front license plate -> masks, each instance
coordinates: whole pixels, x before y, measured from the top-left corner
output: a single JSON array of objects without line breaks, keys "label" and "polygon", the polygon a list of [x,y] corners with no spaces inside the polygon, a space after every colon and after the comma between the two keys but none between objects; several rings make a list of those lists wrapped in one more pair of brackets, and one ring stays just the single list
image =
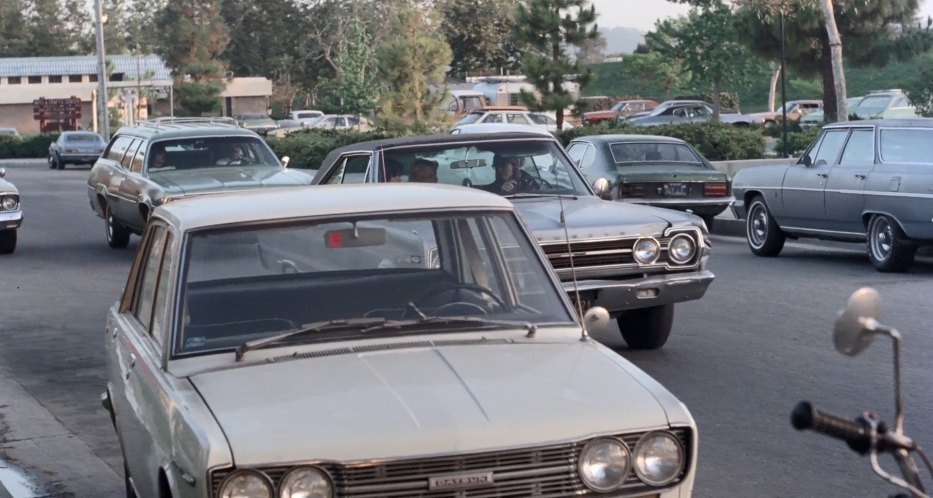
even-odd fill
[{"label": "front license plate", "polygon": [[669,183],[665,185],[664,191],[667,196],[687,196],[687,183]]}]

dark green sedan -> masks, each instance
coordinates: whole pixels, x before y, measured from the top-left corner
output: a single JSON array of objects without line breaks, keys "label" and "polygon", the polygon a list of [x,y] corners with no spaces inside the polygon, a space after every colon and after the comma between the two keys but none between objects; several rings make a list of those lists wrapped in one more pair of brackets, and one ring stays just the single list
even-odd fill
[{"label": "dark green sedan", "polygon": [[733,200],[730,179],[726,174],[717,170],[693,147],[685,141],[676,138],[648,135],[594,135],[575,138],[567,147],[568,154],[578,165],[591,184],[601,179],[609,180],[610,188],[606,195],[615,200],[649,205],[691,212],[703,218],[709,226],[715,216],[724,211]]}]

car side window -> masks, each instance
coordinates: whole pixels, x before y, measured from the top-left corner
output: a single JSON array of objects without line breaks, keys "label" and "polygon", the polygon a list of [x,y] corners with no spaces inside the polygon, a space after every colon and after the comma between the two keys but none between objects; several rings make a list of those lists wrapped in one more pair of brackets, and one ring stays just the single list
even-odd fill
[{"label": "car side window", "polygon": [[840,163],[841,165],[854,164],[865,165],[874,163],[874,133],[872,129],[857,129],[852,131],[851,135],[846,143]]},{"label": "car side window", "polygon": [[146,150],[148,145],[146,141],[142,141],[139,146],[135,155],[132,160],[130,168],[133,172],[137,173],[141,173],[144,163],[145,165]]},{"label": "car side window", "polygon": [[519,124],[533,124],[521,114],[515,113],[511,113],[507,115],[508,123]]},{"label": "car side window", "polygon": [[121,161],[122,166],[129,169],[139,147],[143,140],[134,139],[128,147],[126,152],[123,157]]},{"label": "car side window", "polygon": [[848,134],[848,130],[843,129],[831,130],[826,132],[813,158],[812,163],[815,166],[830,165],[835,164],[837,158],[844,144]]},{"label": "car side window", "polygon": [[129,146],[133,141],[131,137],[121,136],[115,139],[110,146],[106,154],[107,158],[121,164],[122,160]]},{"label": "car side window", "polygon": [[345,156],[339,159],[331,176],[326,179],[323,183],[330,184],[353,184],[364,183],[366,180],[366,175],[370,161],[370,155],[355,155],[353,156]]},{"label": "car side window", "polygon": [[[152,333],[153,317],[153,311],[160,309],[156,306],[157,296],[158,280],[163,273],[162,268],[168,234],[167,229],[163,226],[155,226],[147,240],[149,244],[146,248],[146,257],[143,264],[136,287],[136,292],[131,310],[132,314],[138,319],[144,329]],[[159,323],[160,327],[163,325],[160,317]]]},{"label": "car side window", "polygon": [[581,142],[571,143],[566,152],[573,162],[579,166],[581,163],[584,155],[586,151],[586,144]]}]

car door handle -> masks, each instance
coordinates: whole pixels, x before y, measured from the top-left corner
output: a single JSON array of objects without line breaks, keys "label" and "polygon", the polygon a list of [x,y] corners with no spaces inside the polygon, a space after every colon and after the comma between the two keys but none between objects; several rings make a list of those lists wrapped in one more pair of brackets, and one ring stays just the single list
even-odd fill
[{"label": "car door handle", "polygon": [[130,371],[134,368],[135,368],[136,360],[137,356],[133,353],[129,353],[129,363],[125,376],[126,379],[129,380],[131,373]]},{"label": "car door handle", "polygon": [[816,175],[822,178],[827,178],[828,176],[828,174],[826,173],[816,173]]},{"label": "car door handle", "polygon": [[864,174],[855,174],[854,177],[860,180],[862,180],[866,179],[866,175]]}]

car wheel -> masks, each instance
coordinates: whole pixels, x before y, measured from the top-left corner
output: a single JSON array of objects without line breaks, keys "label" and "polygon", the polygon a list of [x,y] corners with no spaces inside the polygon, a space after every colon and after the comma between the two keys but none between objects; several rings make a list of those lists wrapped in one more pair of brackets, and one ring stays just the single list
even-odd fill
[{"label": "car wheel", "polygon": [[752,253],[758,256],[771,257],[776,256],[781,252],[786,240],[785,235],[775,221],[761,196],[757,196],[752,199],[748,212],[746,223],[746,229],[747,241]]},{"label": "car wheel", "polygon": [[128,467],[125,462],[125,455],[124,457],[124,476],[126,497],[129,498],[138,498],[138,497],[132,485],[130,478],[129,471]]},{"label": "car wheel", "polygon": [[122,249],[128,246],[130,232],[118,222],[114,217],[108,205],[103,205],[107,240],[108,244],[111,248]]},{"label": "car wheel", "polygon": [[55,156],[51,153],[48,158],[49,169],[58,169],[57,162]]},{"label": "car wheel", "polygon": [[626,311],[616,319],[623,338],[629,347],[633,349],[657,349],[661,347],[667,342],[672,328],[674,312],[674,304],[664,305]]},{"label": "car wheel", "polygon": [[17,230],[0,230],[0,254],[10,254],[15,251],[17,240]]},{"label": "car wheel", "polygon": [[917,246],[910,244],[907,238],[896,222],[887,215],[875,215],[869,220],[867,249],[870,261],[877,270],[883,272],[903,272],[910,268],[913,264]]}]

